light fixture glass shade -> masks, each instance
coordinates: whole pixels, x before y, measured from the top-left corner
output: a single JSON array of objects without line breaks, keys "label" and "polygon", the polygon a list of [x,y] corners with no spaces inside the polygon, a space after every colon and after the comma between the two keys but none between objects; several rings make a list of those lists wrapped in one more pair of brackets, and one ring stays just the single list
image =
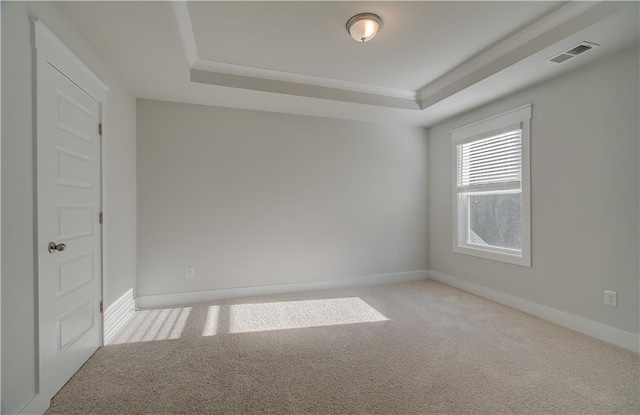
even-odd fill
[{"label": "light fixture glass shade", "polygon": [[371,13],[362,13],[352,17],[347,23],[346,28],[354,40],[364,43],[372,39],[377,35],[378,31],[382,24],[382,21],[380,17]]}]

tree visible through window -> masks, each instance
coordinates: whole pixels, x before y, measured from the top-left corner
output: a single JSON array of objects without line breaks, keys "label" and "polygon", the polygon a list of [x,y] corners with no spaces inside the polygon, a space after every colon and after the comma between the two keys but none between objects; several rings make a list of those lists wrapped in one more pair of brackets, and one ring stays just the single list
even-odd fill
[{"label": "tree visible through window", "polygon": [[489,246],[494,246],[517,250],[521,250],[521,193],[505,193],[503,194],[471,195],[469,199],[469,211],[470,215],[469,224],[469,238],[468,243]]}]

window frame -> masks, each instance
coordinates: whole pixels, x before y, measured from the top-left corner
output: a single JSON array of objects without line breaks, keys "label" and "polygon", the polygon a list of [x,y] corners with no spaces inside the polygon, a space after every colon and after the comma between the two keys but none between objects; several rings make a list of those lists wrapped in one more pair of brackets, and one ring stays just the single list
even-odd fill
[{"label": "window frame", "polygon": [[[530,138],[532,105],[528,104],[450,131],[452,143],[452,167],[453,235],[453,252],[527,267],[531,267],[531,196],[530,173]],[[478,192],[469,191],[463,192],[458,192],[458,155],[457,146],[484,138],[508,129],[521,128],[521,145],[522,171],[520,187],[521,195],[521,219],[522,223],[521,236],[522,247],[521,251],[498,247],[488,247],[467,243],[466,235],[468,226],[468,217],[469,211],[466,204],[467,195]],[[497,190],[501,193],[505,193],[510,190]],[[481,194],[488,194],[491,190],[487,190]]]}]

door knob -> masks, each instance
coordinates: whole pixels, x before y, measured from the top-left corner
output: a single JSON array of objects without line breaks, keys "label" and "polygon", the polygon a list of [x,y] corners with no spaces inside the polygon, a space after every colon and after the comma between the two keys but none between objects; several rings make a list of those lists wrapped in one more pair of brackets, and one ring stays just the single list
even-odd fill
[{"label": "door knob", "polygon": [[51,243],[48,245],[48,249],[50,253],[54,253],[56,251],[64,251],[66,248],[66,244],[62,243],[49,242]]}]

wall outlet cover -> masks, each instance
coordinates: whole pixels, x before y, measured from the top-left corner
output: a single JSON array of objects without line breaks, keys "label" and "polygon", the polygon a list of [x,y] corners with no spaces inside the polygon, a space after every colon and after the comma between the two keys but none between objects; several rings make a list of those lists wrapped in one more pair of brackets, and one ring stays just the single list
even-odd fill
[{"label": "wall outlet cover", "polygon": [[187,266],[185,270],[185,277],[188,278],[193,278],[195,274],[194,267],[192,266]]},{"label": "wall outlet cover", "polygon": [[604,294],[604,301],[605,305],[614,306],[612,307],[617,307],[617,293],[612,291],[605,291]]}]

